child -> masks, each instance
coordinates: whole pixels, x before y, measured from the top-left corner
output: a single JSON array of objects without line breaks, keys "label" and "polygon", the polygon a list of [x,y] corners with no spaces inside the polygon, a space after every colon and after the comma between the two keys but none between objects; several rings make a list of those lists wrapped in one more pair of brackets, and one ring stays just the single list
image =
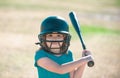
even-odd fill
[{"label": "child", "polygon": [[86,64],[87,62],[92,60],[92,59],[91,55],[85,56],[85,52],[89,53],[89,51],[84,51],[82,52],[83,57],[75,61],[73,61],[72,51],[68,50],[70,43],[71,35],[69,33],[69,28],[67,22],[62,17],[58,16],[50,16],[48,17],[42,21],[41,26],[41,31],[39,35],[38,36],[40,43],[39,43],[41,47],[36,53],[35,56],[35,67],[37,67],[38,73],[38,77],[41,78],[81,78]]}]

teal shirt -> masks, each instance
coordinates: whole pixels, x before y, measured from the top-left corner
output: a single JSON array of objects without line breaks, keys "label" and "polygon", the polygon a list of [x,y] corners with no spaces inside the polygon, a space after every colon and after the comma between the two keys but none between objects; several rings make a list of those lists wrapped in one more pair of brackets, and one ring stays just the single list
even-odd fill
[{"label": "teal shirt", "polygon": [[52,54],[48,53],[43,50],[38,50],[35,55],[35,67],[37,67],[38,73],[38,77],[41,78],[70,78],[70,74],[68,73],[63,74],[59,74],[54,72],[49,71],[37,65],[37,61],[42,58],[45,57],[47,57],[60,65],[68,62],[73,61],[73,58],[71,50],[70,52],[69,50],[67,54],[64,54],[60,56],[56,56]]}]

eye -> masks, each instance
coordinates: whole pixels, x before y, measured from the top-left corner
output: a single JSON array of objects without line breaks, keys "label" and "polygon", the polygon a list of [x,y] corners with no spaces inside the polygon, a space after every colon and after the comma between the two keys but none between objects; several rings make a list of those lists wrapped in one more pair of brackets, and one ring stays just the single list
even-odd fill
[{"label": "eye", "polygon": [[58,34],[57,37],[63,37],[63,35],[62,34]]},{"label": "eye", "polygon": [[58,33],[57,37],[61,37],[60,33],[59,35]]},{"label": "eye", "polygon": [[47,35],[50,37],[52,37],[52,34]]},{"label": "eye", "polygon": [[47,34],[46,37],[52,37],[54,35],[50,34]]}]

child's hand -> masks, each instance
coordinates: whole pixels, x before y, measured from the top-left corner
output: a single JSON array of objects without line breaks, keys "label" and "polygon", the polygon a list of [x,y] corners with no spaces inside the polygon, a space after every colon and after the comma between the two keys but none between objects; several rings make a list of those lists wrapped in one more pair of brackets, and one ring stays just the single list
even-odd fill
[{"label": "child's hand", "polygon": [[90,51],[86,50],[83,50],[82,55],[83,58],[87,58],[88,64],[89,68],[90,67],[94,66],[94,60],[92,56]]},{"label": "child's hand", "polygon": [[86,59],[89,63],[89,61],[93,61],[93,59],[92,55],[88,55],[84,57],[88,58]]},{"label": "child's hand", "polygon": [[82,53],[82,57],[89,55],[91,55],[91,52],[87,50],[83,50]]}]

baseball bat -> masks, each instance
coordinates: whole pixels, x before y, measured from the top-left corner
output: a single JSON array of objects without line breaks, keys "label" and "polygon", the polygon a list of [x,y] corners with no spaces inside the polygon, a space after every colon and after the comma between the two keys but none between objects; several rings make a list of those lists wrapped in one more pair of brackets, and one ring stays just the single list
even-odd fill
[{"label": "baseball bat", "polygon": [[[76,12],[70,12],[69,15],[71,22],[76,32],[79,37],[83,50],[86,50],[85,42],[83,40],[81,32],[79,23],[78,22],[77,17],[75,13]],[[90,67],[94,66],[94,61],[89,61],[88,64],[89,68]],[[85,54],[86,56],[88,55],[86,54]]]}]

